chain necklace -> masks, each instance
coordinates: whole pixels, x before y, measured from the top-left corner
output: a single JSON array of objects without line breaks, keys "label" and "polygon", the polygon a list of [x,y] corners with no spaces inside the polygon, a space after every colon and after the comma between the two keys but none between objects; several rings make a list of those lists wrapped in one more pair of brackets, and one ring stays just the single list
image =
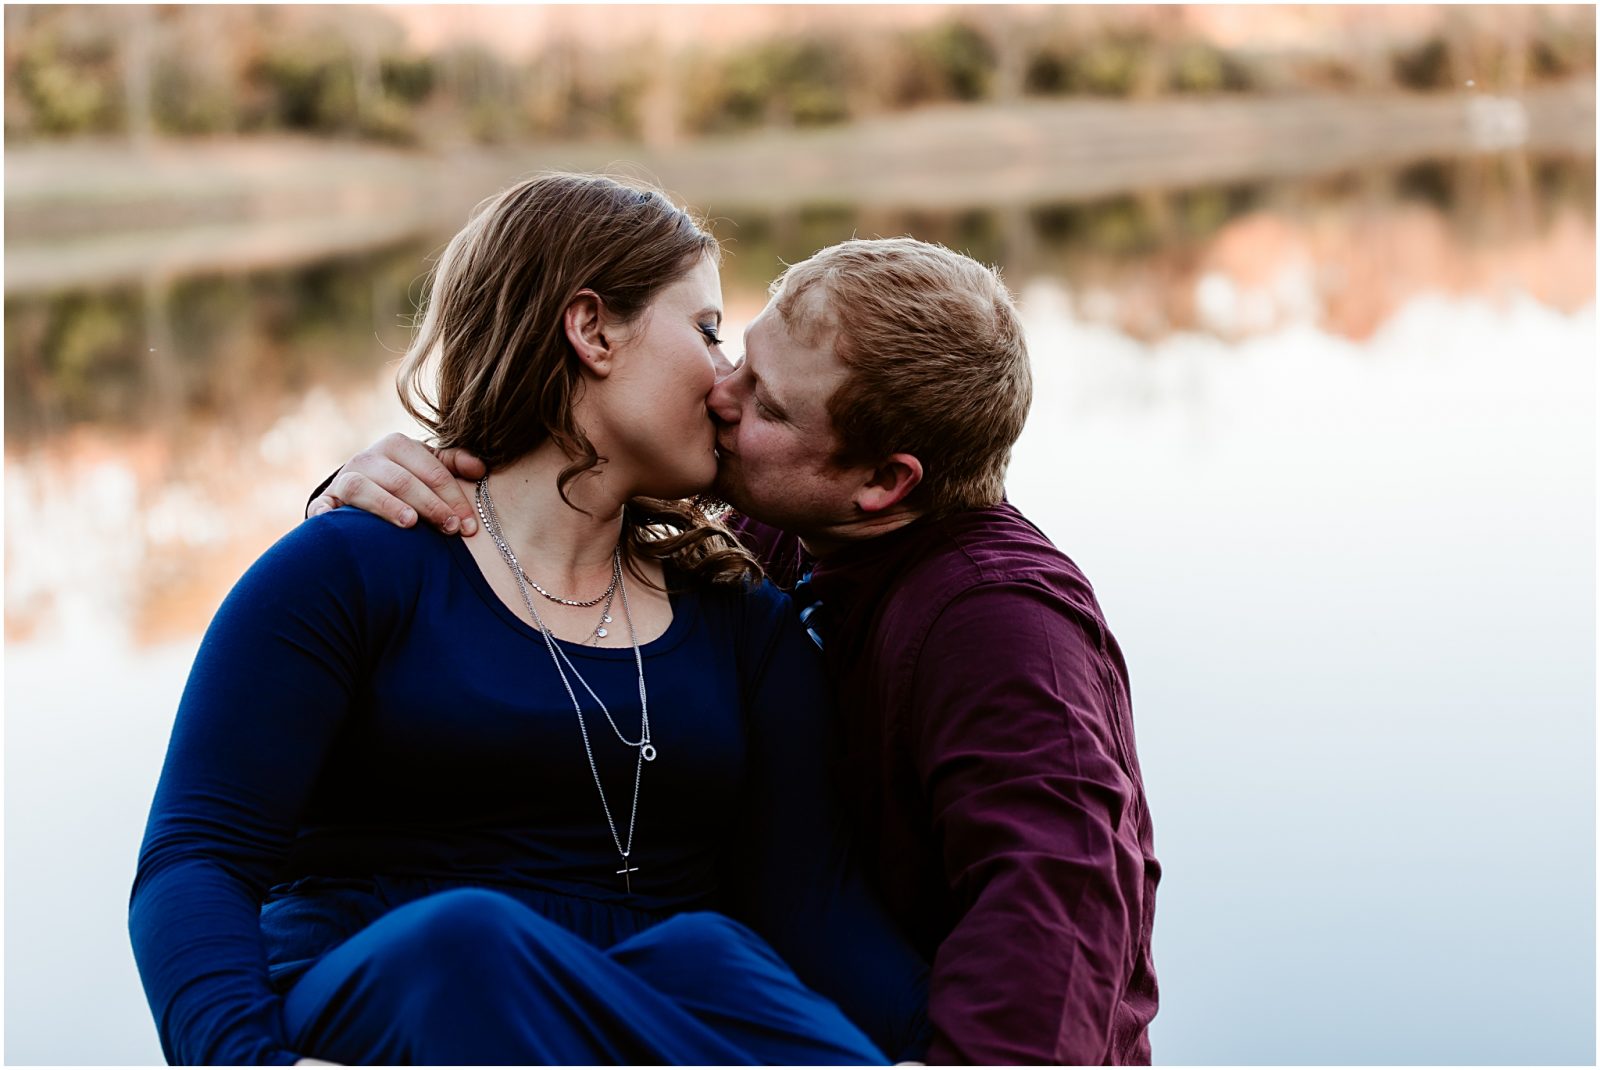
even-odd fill
[{"label": "chain necklace", "polygon": [[618,575],[615,571],[608,587],[598,595],[588,600],[577,600],[565,598],[551,594],[535,581],[518,565],[517,570],[522,580],[535,591],[550,601],[571,607],[583,608],[598,605],[602,600],[606,600],[608,608],[617,588]]},{"label": "chain necklace", "polygon": [[[606,589],[592,599],[584,600],[569,599],[551,594],[535,581],[523,570],[505,540],[498,535],[498,523],[495,531],[491,533],[497,546],[519,578],[547,600],[571,607],[583,608],[598,605],[602,600],[606,601],[602,624],[610,623],[609,611],[620,577],[620,571],[614,568],[610,582]],[[487,477],[478,482],[478,511],[484,519]],[[493,514],[493,504],[491,498],[488,503],[488,512]],[[603,638],[606,633],[602,628],[596,633]]]},{"label": "chain necklace", "polygon": [[[607,637],[609,633],[606,626],[614,622],[611,613],[615,593],[607,596],[600,620],[586,644],[598,645],[598,640]],[[619,571],[613,574],[618,575]]]},{"label": "chain necklace", "polygon": [[[631,874],[639,869],[629,863],[633,845],[643,764],[656,758],[657,752],[652,744],[648,716],[648,702],[639,645],[620,564],[620,540],[613,553],[613,588],[620,592],[635,658],[641,707],[641,737],[637,742],[627,739],[618,727],[609,710],[567,657],[554,643],[553,634],[540,617],[528,592],[530,583],[503,535],[485,477],[477,483],[476,505],[485,531],[489,534],[512,572],[525,606],[539,629],[576,714],[588,762],[613,841],[623,866],[615,873],[624,877],[626,890],[631,894]],[[619,740],[637,750],[635,778],[626,841],[620,836],[598,772],[580,703],[563,667],[563,663],[599,706]],[[604,623],[610,622],[609,613],[602,613],[602,625],[596,628],[596,635],[605,635]]]}]

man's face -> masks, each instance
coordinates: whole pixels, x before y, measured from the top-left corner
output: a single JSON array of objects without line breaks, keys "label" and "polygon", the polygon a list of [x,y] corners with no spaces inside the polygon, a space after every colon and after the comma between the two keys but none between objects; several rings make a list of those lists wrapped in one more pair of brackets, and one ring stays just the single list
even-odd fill
[{"label": "man's face", "polygon": [[854,512],[853,493],[858,483],[853,474],[830,463],[838,445],[825,404],[848,373],[834,352],[834,331],[830,326],[813,330],[807,325],[822,322],[822,300],[813,293],[800,301],[793,331],[771,302],[744,332],[744,362],[712,389],[708,402],[718,429],[719,464],[715,492],[741,513],[798,535],[823,532],[850,519]]}]

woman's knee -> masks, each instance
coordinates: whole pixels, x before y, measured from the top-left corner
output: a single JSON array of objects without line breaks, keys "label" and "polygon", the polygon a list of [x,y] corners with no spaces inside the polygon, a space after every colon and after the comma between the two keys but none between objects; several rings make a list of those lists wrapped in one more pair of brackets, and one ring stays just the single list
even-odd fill
[{"label": "woman's knee", "polygon": [[771,954],[762,940],[744,925],[722,914],[709,911],[696,911],[678,914],[651,928],[640,938],[651,950],[689,956],[706,965],[755,955],[761,958]]},{"label": "woman's knee", "polygon": [[373,926],[384,930],[376,952],[384,967],[405,973],[416,970],[438,977],[442,973],[463,975],[468,978],[482,974],[496,959],[524,946],[528,932],[550,924],[529,908],[503,893],[480,889],[458,889],[433,895],[398,908]]}]

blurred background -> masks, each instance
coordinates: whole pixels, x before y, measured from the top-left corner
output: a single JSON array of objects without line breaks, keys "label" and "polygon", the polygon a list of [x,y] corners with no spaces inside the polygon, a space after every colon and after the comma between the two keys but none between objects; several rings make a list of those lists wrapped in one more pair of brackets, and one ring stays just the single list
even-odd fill
[{"label": "blurred background", "polygon": [[152,1063],[161,1058],[125,937],[126,894],[174,710],[200,635],[234,578],[299,518],[310,487],[356,449],[407,423],[391,385],[430,260],[479,199],[539,168],[604,168],[654,180],[713,219],[724,244],[728,337],[737,340],[782,264],[842,238],[910,233],[997,264],[1020,298],[1036,371],[1037,398],[1012,471],[1011,496],[1090,575],[1131,665],[1140,750],[1164,869],[1153,938],[1163,1006],[1151,1032],[1157,1062],[1592,1064],[1595,1058],[1595,31],[1593,6],[106,7],[5,6],[5,1059],[13,1063]]}]

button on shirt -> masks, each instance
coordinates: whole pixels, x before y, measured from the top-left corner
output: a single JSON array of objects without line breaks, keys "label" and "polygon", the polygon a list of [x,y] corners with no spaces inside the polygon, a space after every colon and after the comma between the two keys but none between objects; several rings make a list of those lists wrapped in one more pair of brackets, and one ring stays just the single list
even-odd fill
[{"label": "button on shirt", "polygon": [[[889,908],[933,965],[930,1014],[936,1032],[929,1063],[1149,1063],[1147,1027],[1158,1006],[1150,943],[1159,870],[1135,747],[1125,663],[1083,573],[1009,503],[912,524],[816,562],[803,595],[828,608],[822,638],[842,722],[841,789],[853,808]],[[795,539],[746,519],[735,525],[781,585],[793,586],[811,564]]]}]

